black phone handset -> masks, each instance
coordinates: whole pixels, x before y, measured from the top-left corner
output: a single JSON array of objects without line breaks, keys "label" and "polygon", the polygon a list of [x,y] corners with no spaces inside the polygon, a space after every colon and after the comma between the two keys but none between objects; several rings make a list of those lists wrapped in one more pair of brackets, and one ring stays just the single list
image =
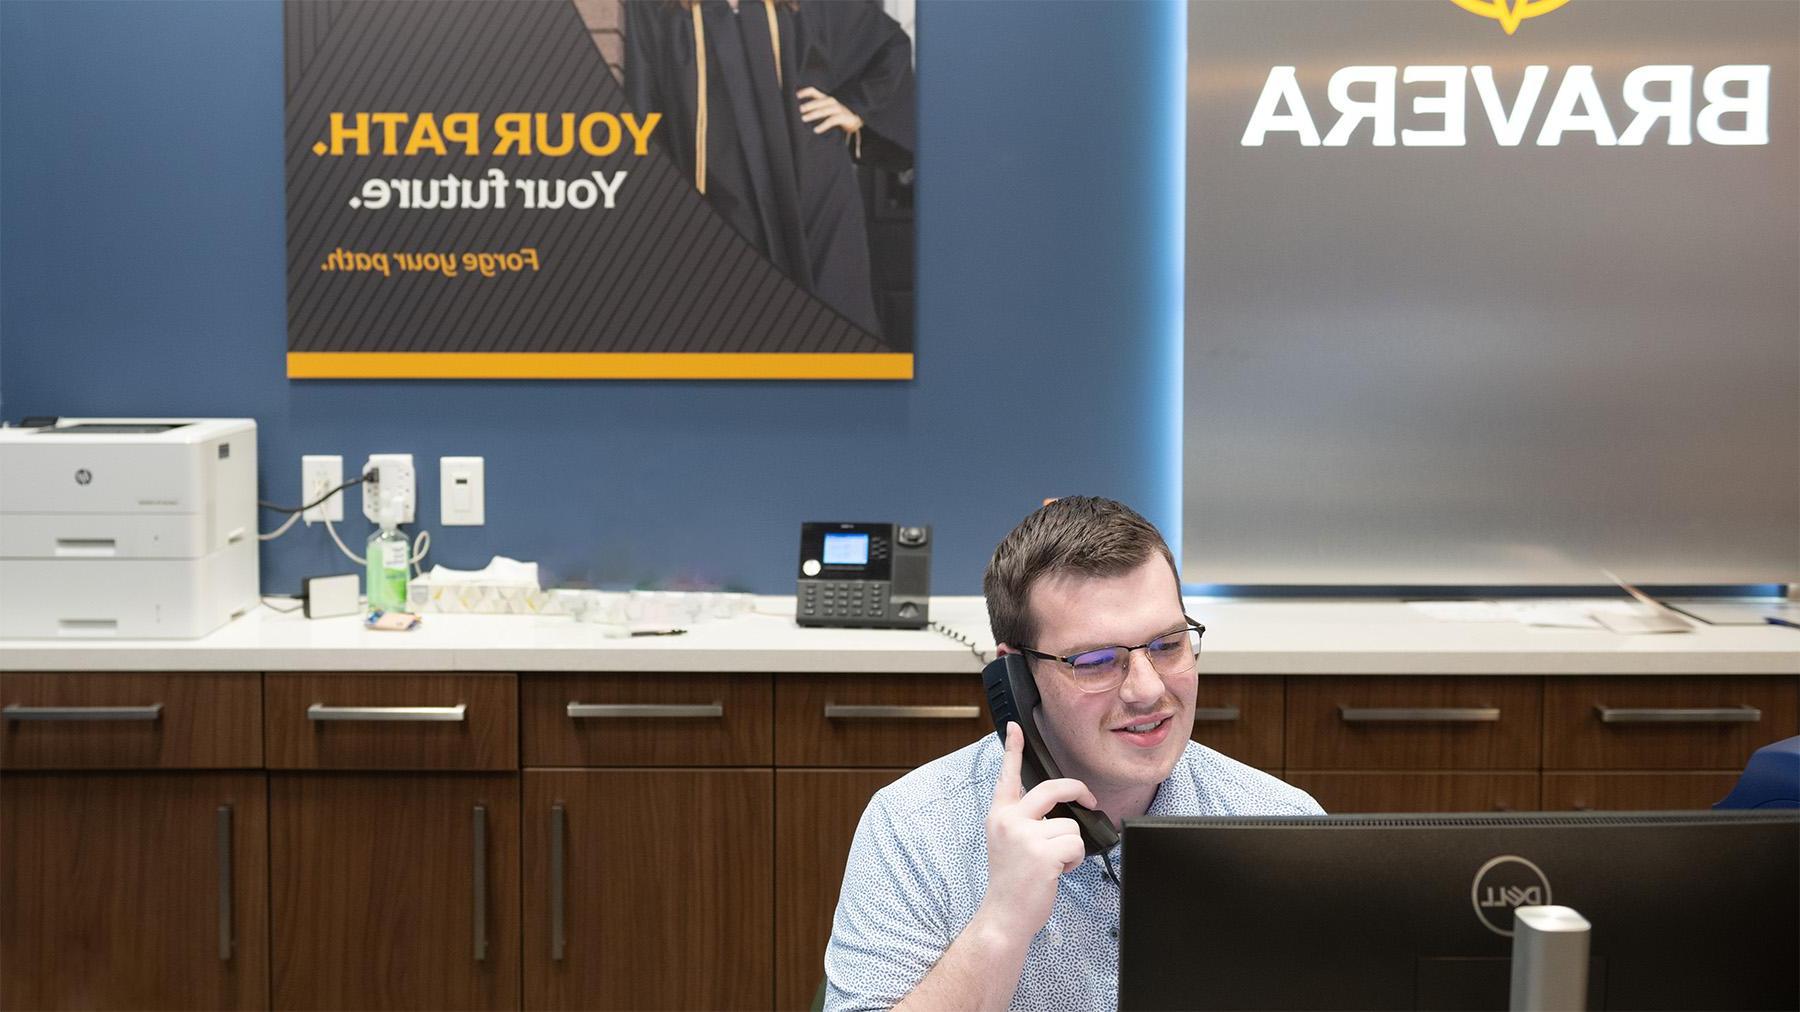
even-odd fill
[{"label": "black phone handset", "polygon": [[[983,682],[996,731],[1004,745],[1007,722],[1018,722],[1025,737],[1021,766],[1021,785],[1026,792],[1045,780],[1063,778],[1062,773],[1037,727],[1035,713],[1040,704],[1040,695],[1028,663],[1022,654],[1013,653],[1000,656],[983,669]],[[1077,822],[1087,855],[1106,855],[1119,843],[1119,834],[1105,815],[1073,802],[1053,805],[1047,817],[1070,818]]]}]

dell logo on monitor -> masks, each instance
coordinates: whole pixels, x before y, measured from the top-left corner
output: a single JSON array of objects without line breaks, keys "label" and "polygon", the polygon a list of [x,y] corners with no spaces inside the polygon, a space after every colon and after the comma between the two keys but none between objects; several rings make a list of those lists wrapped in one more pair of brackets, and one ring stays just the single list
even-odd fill
[{"label": "dell logo on monitor", "polygon": [[1485,927],[1501,936],[1512,937],[1513,909],[1517,907],[1547,905],[1552,902],[1551,890],[1546,876],[1534,863],[1522,857],[1503,854],[1490,860],[1479,869],[1474,878],[1471,893],[1474,910]]}]

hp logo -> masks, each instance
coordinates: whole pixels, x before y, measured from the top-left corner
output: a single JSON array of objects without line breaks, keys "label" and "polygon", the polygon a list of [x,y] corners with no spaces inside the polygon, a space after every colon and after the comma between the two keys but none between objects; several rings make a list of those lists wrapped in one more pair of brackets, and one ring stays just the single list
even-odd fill
[{"label": "hp logo", "polygon": [[76,471],[74,476],[77,484],[85,486],[91,483],[92,479],[92,473],[88,470],[84,468]]}]

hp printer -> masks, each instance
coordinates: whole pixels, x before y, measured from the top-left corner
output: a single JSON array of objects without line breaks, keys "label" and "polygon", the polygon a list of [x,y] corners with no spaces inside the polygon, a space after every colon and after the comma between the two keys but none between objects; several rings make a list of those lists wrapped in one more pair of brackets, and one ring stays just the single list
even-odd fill
[{"label": "hp printer", "polygon": [[118,637],[123,638],[193,638],[203,636],[255,606],[259,598],[256,486],[256,423],[249,419],[146,419],[62,418],[49,424],[0,428],[0,638]]}]

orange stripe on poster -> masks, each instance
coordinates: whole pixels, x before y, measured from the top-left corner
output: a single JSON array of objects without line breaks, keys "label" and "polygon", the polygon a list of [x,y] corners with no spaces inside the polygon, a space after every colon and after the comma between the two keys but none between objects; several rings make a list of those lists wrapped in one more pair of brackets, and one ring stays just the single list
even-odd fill
[{"label": "orange stripe on poster", "polygon": [[913,379],[913,354],[634,353],[400,353],[290,352],[287,356],[287,377],[299,379],[467,378],[472,379],[839,379],[902,380]]}]

